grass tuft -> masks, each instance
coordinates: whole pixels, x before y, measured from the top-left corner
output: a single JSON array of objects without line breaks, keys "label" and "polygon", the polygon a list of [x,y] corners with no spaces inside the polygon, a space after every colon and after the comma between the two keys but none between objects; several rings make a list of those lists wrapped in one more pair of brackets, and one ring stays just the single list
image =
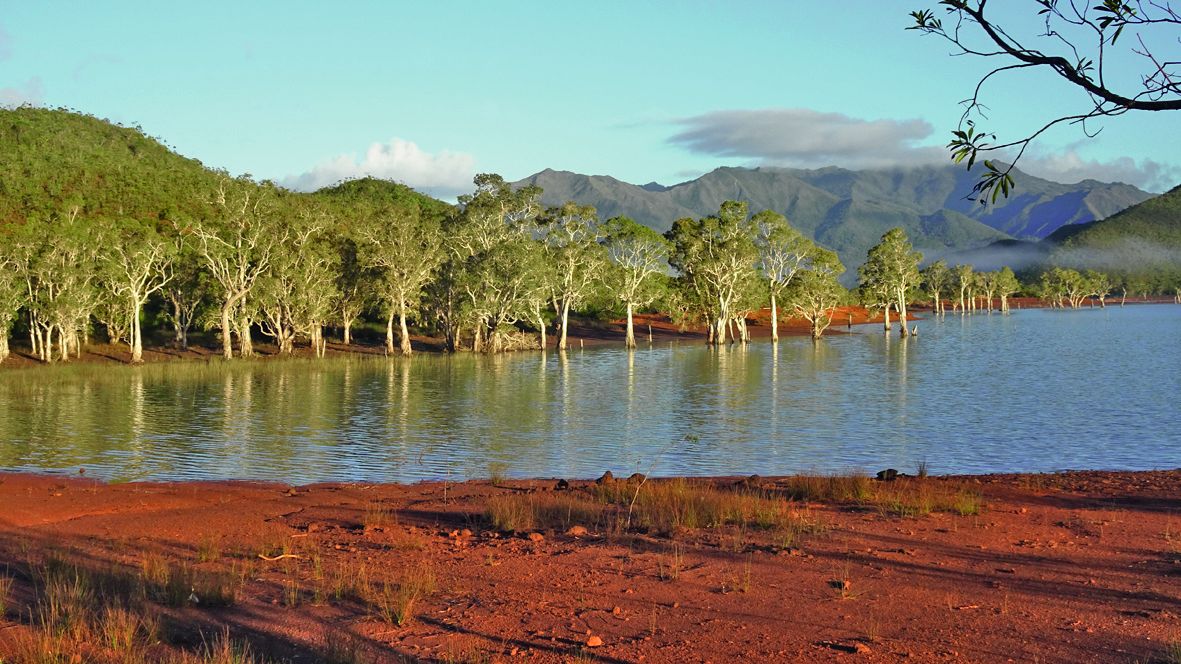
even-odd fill
[{"label": "grass tuft", "polygon": [[367,601],[382,620],[391,625],[404,626],[413,620],[415,606],[436,590],[436,579],[433,569],[425,565],[419,565],[407,571],[398,582],[383,581],[380,585],[372,584],[367,594]]}]

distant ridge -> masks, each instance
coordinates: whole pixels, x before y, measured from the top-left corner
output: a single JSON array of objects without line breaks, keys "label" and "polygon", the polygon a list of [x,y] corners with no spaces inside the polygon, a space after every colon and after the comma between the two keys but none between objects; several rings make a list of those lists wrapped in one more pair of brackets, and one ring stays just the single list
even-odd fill
[{"label": "distant ridge", "polygon": [[836,250],[848,267],[860,265],[867,251],[887,229],[900,225],[929,257],[962,250],[980,248],[1002,240],[1044,238],[1064,226],[1095,221],[1152,197],[1134,186],[1086,180],[1069,186],[1018,173],[1018,188],[1012,197],[986,207],[968,199],[976,174],[952,165],[856,171],[834,167],[811,170],[763,167],[759,168],[721,167],[696,179],[667,187],[654,182],[639,186],[604,175],[591,176],[547,169],[519,181],[516,185],[538,185],[544,190],[542,202],[551,206],[570,200],[595,206],[602,218],[624,214],[663,233],[677,218],[715,213],[724,199],[748,201],[752,212],[770,208],[786,215],[792,224],[822,244]]}]

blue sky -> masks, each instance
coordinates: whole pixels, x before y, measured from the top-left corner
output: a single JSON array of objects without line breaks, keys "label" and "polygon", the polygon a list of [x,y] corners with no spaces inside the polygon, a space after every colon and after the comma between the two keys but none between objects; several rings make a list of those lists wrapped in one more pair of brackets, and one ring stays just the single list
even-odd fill
[{"label": "blue sky", "polygon": [[[845,166],[854,168],[943,161],[940,151],[984,62],[948,57],[949,46],[904,29],[913,3],[851,0],[839,3],[763,2],[300,2],[0,2],[0,102],[63,106],[133,125],[207,164],[305,189],[366,172],[401,180],[447,198],[464,189],[474,172],[497,172],[516,180],[546,167],[613,176],[635,183],[684,181],[721,165]],[[1181,180],[1181,115],[1141,114],[1109,120],[1096,140],[1069,126],[1049,132],[1022,167],[1065,182],[1088,177],[1126,181],[1158,191]],[[991,115],[983,125],[1013,138],[1055,114],[1079,109],[1085,99],[1043,75],[1022,74],[988,88]],[[1114,73],[1135,76],[1131,66]]]}]

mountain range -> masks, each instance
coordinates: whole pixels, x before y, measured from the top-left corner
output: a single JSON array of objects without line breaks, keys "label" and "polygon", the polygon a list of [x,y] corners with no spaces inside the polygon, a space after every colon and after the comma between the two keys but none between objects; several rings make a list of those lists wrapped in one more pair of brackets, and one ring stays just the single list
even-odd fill
[{"label": "mountain range", "polygon": [[547,169],[514,184],[541,186],[545,205],[557,205],[569,200],[594,206],[602,218],[623,215],[663,232],[678,218],[705,216],[716,212],[724,200],[745,200],[753,213],[769,208],[783,214],[797,228],[821,244],[838,252],[847,267],[856,267],[885,231],[899,226],[906,230],[915,246],[930,258],[1005,241],[1042,239],[1064,227],[1099,220],[1150,198],[1150,194],[1130,185],[1087,180],[1067,186],[1016,171],[1017,191],[994,205],[983,205],[968,198],[978,173],[953,165],[856,171],[834,167],[812,170],[764,167],[757,168],[721,167],[693,180],[670,186],[657,184],[633,185],[609,176],[591,176]]}]

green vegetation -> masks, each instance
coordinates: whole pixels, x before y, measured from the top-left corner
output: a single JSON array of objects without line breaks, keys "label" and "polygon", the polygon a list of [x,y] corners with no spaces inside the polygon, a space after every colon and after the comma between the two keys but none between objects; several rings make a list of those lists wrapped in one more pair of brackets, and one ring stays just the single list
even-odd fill
[{"label": "green vegetation", "polygon": [[[845,265],[773,210],[751,214],[746,202],[723,200],[714,214],[678,219],[663,237],[625,216],[601,221],[594,207],[569,202],[545,208],[538,186],[514,186],[493,173],[476,176],[473,191],[451,206],[394,183],[364,178],[310,194],[297,194],[245,176],[234,178],[178,156],[139,131],[60,111],[23,108],[0,111],[0,362],[10,353],[10,337],[23,340],[32,355],[47,363],[78,357],[91,338],[126,344],[131,364],[143,362],[145,336],[186,348],[193,327],[215,331],[224,358],[253,356],[255,334],[266,336],[281,355],[293,354],[298,343],[323,358],[331,329],[350,345],[355,326],[384,327],[386,354],[411,354],[411,327],[442,340],[446,350],[488,352],[544,347],[552,327],[558,349],[566,349],[572,313],[602,317],[627,316],[627,346],[635,347],[633,314],[644,307],[667,311],[678,323],[705,325],[710,343],[748,342],[747,320],[769,304],[775,339],[782,307],[808,322],[817,340],[829,325],[834,308],[850,299],[839,280]],[[959,310],[992,309],[995,296],[1007,310],[1007,298],[1021,288],[1011,270],[976,273],[968,266],[918,268],[921,257],[902,225],[885,231],[860,268],[860,299],[883,312],[888,331],[891,308],[905,320],[908,303],[928,293],[942,312],[943,296],[958,292]],[[1085,297],[1103,299],[1118,286],[1126,293],[1165,287],[1088,272],[1080,287],[1063,266],[1041,283],[1048,299],[1078,306]],[[1177,196],[1168,196],[1075,236],[1077,247],[1094,246],[1109,228],[1136,225],[1170,212]]]},{"label": "green vegetation", "polygon": [[1130,295],[1157,294],[1175,294],[1181,283],[1181,186],[1101,221],[1061,229],[1047,240],[1055,244],[1050,257],[1051,264],[1079,270],[1093,269],[1109,274],[1117,290]]},{"label": "green vegetation", "polygon": [[[543,209],[538,187],[514,187],[492,173],[475,177],[475,190],[451,206],[392,183],[363,178],[304,196],[246,176],[235,178],[179,157],[139,131],[60,111],[25,108],[0,111],[2,192],[0,210],[0,361],[8,354],[11,334],[26,339],[31,353],[46,363],[78,357],[93,335],[128,346],[131,363],[143,361],[144,336],[161,336],[167,325],[176,346],[186,348],[193,325],[216,331],[224,358],[253,356],[255,334],[265,335],[282,354],[292,354],[297,343],[306,344],[318,358],[326,355],[326,328],[338,328],[346,346],[358,321],[384,321],[386,353],[411,354],[411,321],[423,332],[442,337],[447,350],[499,351],[535,347],[553,324],[559,350],[566,347],[571,313],[628,314],[628,345],[635,345],[632,315],[637,308],[675,304],[685,320],[709,320],[712,341],[747,340],[746,314],[783,295],[797,275],[823,265],[822,285],[834,299],[843,296],[831,283],[840,264],[811,260],[817,249],[774,212],[749,217],[744,203],[724,202],[716,216],[682,220],[666,239],[622,216],[601,223],[594,207],[569,203]],[[795,290],[802,297],[817,280],[801,278]],[[681,273],[670,285],[669,263]]]},{"label": "green vegetation", "polygon": [[883,311],[885,331],[890,331],[890,310],[893,306],[900,317],[902,337],[909,336],[907,320],[907,302],[911,293],[920,283],[919,265],[923,254],[914,251],[907,236],[901,228],[895,228],[882,235],[881,242],[870,249],[866,261],[859,269],[862,296],[869,306],[879,308]]}]

